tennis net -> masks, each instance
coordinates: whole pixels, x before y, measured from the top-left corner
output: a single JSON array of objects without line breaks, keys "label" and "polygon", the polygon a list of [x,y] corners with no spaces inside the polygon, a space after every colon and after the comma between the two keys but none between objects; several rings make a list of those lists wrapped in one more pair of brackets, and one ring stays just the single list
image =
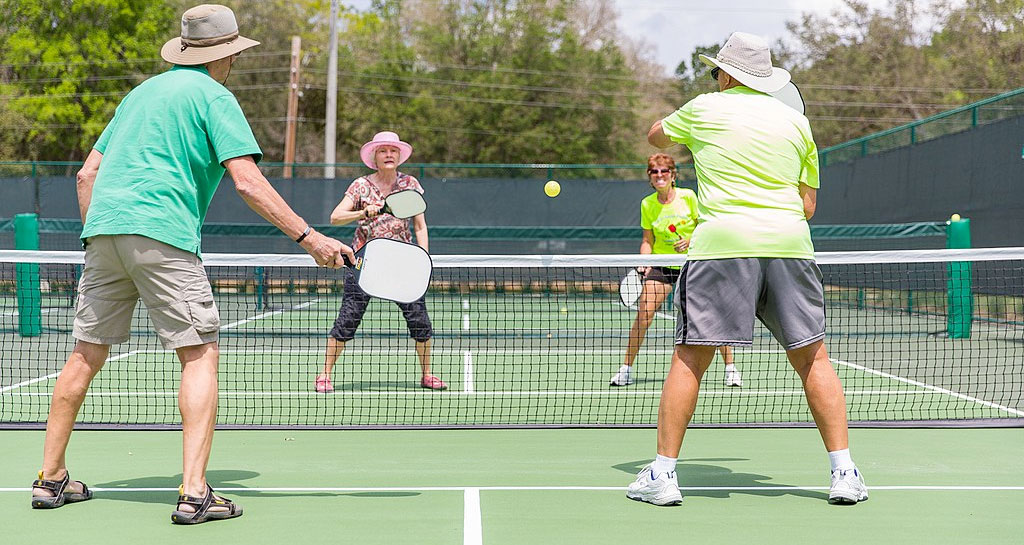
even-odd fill
[{"label": "tennis net", "polygon": [[[432,373],[449,383],[447,392],[419,388],[420,360],[399,309],[387,301],[372,301],[354,340],[348,342],[333,372],[334,393],[315,393],[313,383],[323,364],[326,341],[342,297],[344,273],[314,267],[309,256],[214,254],[203,256],[221,315],[219,427],[387,427],[654,426],[661,387],[673,349],[675,322],[670,300],[657,312],[638,357],[630,387],[610,387],[609,380],[621,364],[635,311],[619,303],[618,281],[632,266],[678,264],[678,258],[662,256],[436,256],[427,302],[434,328],[430,363]],[[1024,248],[994,249],[819,253],[827,305],[829,354],[845,388],[852,425],[1024,425]],[[82,252],[0,251],[0,427],[43,427],[54,382],[74,342],[70,335]],[[175,428],[180,422],[176,407],[179,367],[174,353],[162,349],[141,303],[133,316],[131,341],[113,347],[105,368],[94,381],[78,420],[83,427]],[[800,381],[771,335],[757,324],[753,346],[733,350],[743,381],[741,388],[724,386],[724,367],[718,355],[706,375],[693,425],[811,425]]]}]

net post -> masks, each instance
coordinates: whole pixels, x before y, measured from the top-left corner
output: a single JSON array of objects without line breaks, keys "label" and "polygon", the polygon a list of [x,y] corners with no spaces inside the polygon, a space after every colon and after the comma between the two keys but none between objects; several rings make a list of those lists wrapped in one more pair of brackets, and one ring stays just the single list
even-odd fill
[{"label": "net post", "polygon": [[[971,334],[971,328],[973,316],[973,302],[971,266],[970,262],[950,262],[947,266],[948,270],[947,293],[947,333],[949,338],[969,338]],[[956,221],[950,220],[947,226],[947,248],[956,249],[965,249],[971,247],[970,238],[970,220],[965,217]]]},{"label": "net post", "polygon": [[263,266],[257,266],[254,271],[255,281],[254,289],[256,298],[256,309],[260,310],[264,309],[265,270]]},{"label": "net post", "polygon": [[[41,287],[38,263],[18,263],[16,267],[16,286],[18,313],[18,330],[20,335],[27,337],[39,336],[41,332]],[[39,226],[37,214],[17,214],[14,219],[15,239],[15,248],[19,250],[39,250]]]}]

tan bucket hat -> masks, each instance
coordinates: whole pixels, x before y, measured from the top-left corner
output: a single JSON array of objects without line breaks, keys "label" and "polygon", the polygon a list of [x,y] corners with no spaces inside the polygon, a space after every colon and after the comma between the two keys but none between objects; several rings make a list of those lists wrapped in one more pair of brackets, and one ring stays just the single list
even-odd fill
[{"label": "tan bucket hat", "polygon": [[741,32],[734,32],[714,58],[699,54],[700,61],[709,66],[720,68],[744,85],[752,89],[766,93],[773,93],[783,88],[791,79],[790,73],[784,69],[772,66],[770,49],[766,41],[757,35]]},{"label": "tan bucket hat", "polygon": [[203,4],[185,11],[181,20],[181,38],[173,38],[164,44],[161,50],[161,57],[172,64],[188,66],[204,64],[224,58],[260,44],[260,42],[240,36],[234,13],[228,7],[214,4]]}]

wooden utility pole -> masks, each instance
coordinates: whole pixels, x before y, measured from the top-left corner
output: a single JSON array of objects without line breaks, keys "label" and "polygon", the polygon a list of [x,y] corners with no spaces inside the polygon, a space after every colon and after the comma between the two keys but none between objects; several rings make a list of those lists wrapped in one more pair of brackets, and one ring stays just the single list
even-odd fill
[{"label": "wooden utility pole", "polygon": [[290,79],[286,121],[285,150],[283,177],[287,179],[293,176],[293,164],[295,160],[299,79],[301,48],[301,39],[298,35],[292,37]]}]

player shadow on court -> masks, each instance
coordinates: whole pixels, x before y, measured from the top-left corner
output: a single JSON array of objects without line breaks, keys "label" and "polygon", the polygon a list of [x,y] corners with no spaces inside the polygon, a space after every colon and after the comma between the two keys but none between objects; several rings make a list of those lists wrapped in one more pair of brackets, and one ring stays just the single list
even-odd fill
[{"label": "player shadow on court", "polygon": [[[165,489],[175,489],[181,484],[182,474],[171,476],[151,476],[92,484],[94,488],[125,489],[150,488],[164,490],[148,490],[117,492],[95,492],[95,499],[144,503],[165,504],[173,503],[177,493]],[[273,498],[300,497],[321,497],[390,498],[420,496],[421,492],[409,491],[354,491],[350,492],[312,491],[267,491],[257,490],[224,490],[223,495],[229,498],[240,497]],[[261,473],[242,470],[209,470],[206,475],[211,486],[219,493],[223,489],[248,488],[238,482],[258,477]]]},{"label": "player shadow on court", "polygon": [[[745,494],[763,496],[778,496],[789,495],[820,500],[827,499],[828,494],[823,492],[798,488],[793,485],[777,482],[770,476],[751,473],[738,473],[727,467],[711,464],[715,462],[741,462],[750,460],[743,458],[694,458],[690,459],[680,459],[677,469],[679,484],[684,496],[695,496],[724,499],[734,494]],[[635,475],[652,460],[640,460],[611,466],[623,472]],[[711,490],[692,490],[693,487],[712,487],[717,489]],[[757,487],[772,487],[772,489],[750,490]],[[780,490],[776,487],[793,487]]]}]

